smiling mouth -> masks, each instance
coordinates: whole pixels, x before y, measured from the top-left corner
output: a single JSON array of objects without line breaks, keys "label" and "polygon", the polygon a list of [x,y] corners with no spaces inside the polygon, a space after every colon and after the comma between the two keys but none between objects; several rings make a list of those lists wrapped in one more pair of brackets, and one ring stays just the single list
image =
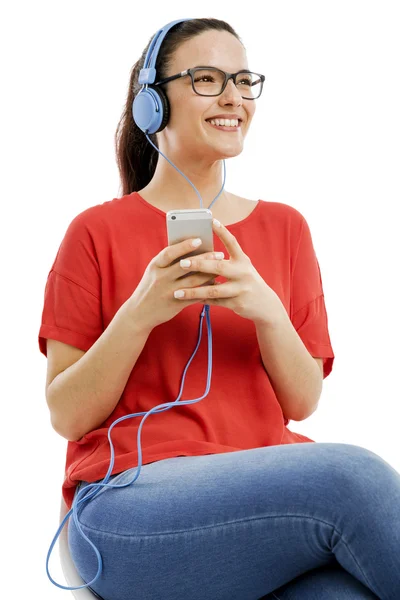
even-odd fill
[{"label": "smiling mouth", "polygon": [[212,127],[221,131],[231,132],[235,132],[240,130],[241,128],[241,124],[242,122],[240,120],[238,126],[226,126],[214,125],[209,121],[207,119],[206,123],[207,123]]}]

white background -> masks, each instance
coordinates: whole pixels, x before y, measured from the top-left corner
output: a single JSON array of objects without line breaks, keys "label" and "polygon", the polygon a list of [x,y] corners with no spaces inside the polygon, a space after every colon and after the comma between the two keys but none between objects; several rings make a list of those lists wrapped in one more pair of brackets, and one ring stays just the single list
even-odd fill
[{"label": "white background", "polygon": [[[336,356],[332,373],[325,381],[318,410],[304,422],[291,422],[290,428],[321,442],[349,443],[372,449],[400,472],[398,423],[399,253],[398,223],[400,147],[399,20],[398,3],[386,1],[344,1],[262,2],[263,15],[258,2],[232,5],[216,0],[204,0],[197,15],[186,2],[151,3],[116,1],[71,1],[67,2],[13,2],[1,10],[1,160],[2,332],[3,427],[2,432],[2,536],[7,568],[3,569],[2,586],[16,585],[15,596],[46,599],[69,598],[73,595],[50,584],[45,571],[46,554],[57,528],[67,442],[52,430],[44,393],[47,359],[39,352],[38,339],[46,278],[67,227],[76,215],[87,208],[119,196],[119,177],[114,154],[114,133],[125,102],[130,70],[152,35],[170,20],[187,17],[212,17],[228,20],[247,47],[250,68],[266,75],[266,81],[242,155],[227,161],[226,189],[247,197],[291,204],[303,214],[310,227],[321,270],[332,345]],[[49,565],[53,578],[65,585],[55,546]]]}]

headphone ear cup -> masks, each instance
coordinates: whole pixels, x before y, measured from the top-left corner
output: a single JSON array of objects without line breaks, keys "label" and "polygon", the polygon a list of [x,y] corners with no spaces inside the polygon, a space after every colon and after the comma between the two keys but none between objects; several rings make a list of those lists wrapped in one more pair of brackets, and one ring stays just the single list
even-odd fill
[{"label": "headphone ear cup", "polygon": [[149,85],[147,88],[141,90],[134,99],[132,106],[132,112],[134,121],[143,132],[154,134],[162,130],[168,122],[170,111],[169,102],[165,94],[161,89],[157,89]]}]

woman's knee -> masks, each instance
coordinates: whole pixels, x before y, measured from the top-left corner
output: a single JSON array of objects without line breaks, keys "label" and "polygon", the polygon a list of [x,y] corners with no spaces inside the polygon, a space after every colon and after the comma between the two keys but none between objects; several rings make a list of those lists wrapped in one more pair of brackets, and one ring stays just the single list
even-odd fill
[{"label": "woman's knee", "polygon": [[374,477],[378,479],[381,477],[399,477],[399,473],[385,460],[380,456],[367,448],[356,445],[348,444],[339,444],[347,460],[345,464],[346,470],[350,476],[350,481],[359,476],[367,476],[369,480]]},{"label": "woman's knee", "polygon": [[364,447],[348,444],[338,444],[337,453],[337,483],[341,485],[344,497],[349,501],[358,504],[369,500],[372,506],[378,506],[390,496],[392,501],[400,502],[400,474],[386,461],[376,453]]}]

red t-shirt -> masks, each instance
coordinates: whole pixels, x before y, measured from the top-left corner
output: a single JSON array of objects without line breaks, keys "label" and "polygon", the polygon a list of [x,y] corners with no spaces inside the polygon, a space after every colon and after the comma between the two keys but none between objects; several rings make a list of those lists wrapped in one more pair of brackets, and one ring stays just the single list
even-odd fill
[{"label": "red t-shirt", "polygon": [[[40,351],[47,357],[46,338],[54,339],[87,351],[105,330],[119,308],[134,292],[150,260],[167,245],[166,213],[148,203],[136,192],[85,209],[73,219],[67,229],[47,278],[44,295],[44,305],[38,339]],[[307,437],[290,431],[262,361],[253,321],[242,318],[226,307],[210,305],[212,331],[212,373],[209,393],[203,400],[150,415],[143,425],[141,433],[142,464],[146,464],[169,457],[221,453],[266,446],[314,441]],[[265,281],[280,297],[299,336],[312,356],[324,358],[324,378],[331,373],[334,357],[330,339],[320,270],[307,221],[295,208],[282,203],[259,200],[250,215],[228,227]],[[101,427],[88,433],[76,442],[68,442],[62,494],[70,509],[78,480],[95,481],[104,478],[110,463],[110,448],[107,436],[110,425],[119,417],[133,413],[145,413],[159,404],[175,401],[179,394],[184,369],[198,341],[199,317],[204,305],[197,303],[183,309],[177,316],[153,329],[130,375],[118,404]],[[113,428],[112,437],[115,453],[114,474],[138,465],[137,430],[144,415],[124,420]],[[205,393],[207,378],[207,325],[204,317],[201,344],[187,371],[181,400],[197,399]],[[214,233],[214,250],[229,253],[221,241]],[[226,282],[221,275],[216,281]]]}]

